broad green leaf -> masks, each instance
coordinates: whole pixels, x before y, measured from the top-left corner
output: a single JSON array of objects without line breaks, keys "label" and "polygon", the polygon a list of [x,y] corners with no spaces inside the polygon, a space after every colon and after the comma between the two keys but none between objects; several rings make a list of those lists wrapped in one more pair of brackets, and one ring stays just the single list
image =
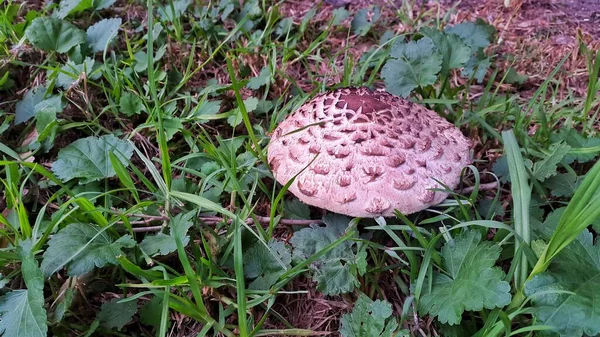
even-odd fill
[{"label": "broad green leaf", "polygon": [[380,8],[378,6],[374,6],[372,10],[372,14],[369,19],[370,9],[368,8],[364,8],[359,10],[355,15],[351,23],[351,27],[354,33],[360,36],[363,36],[367,34],[379,18],[381,14]]},{"label": "broad green leaf", "polygon": [[16,290],[6,294],[0,298],[0,335],[5,336],[46,337],[48,329],[46,323],[47,315],[44,306],[44,281],[42,275],[32,251],[32,244],[31,240],[26,240],[21,242],[18,251],[22,262],[21,271],[27,290]]},{"label": "broad green leaf", "polygon": [[103,327],[107,329],[117,328],[119,331],[126,324],[132,320],[133,316],[137,311],[137,300],[131,300],[119,303],[119,301],[124,300],[120,298],[115,298],[103,304],[97,317]]},{"label": "broad green leaf", "polygon": [[246,86],[246,87],[250,89],[255,90],[259,89],[261,86],[265,85],[270,82],[272,74],[268,66],[266,66],[261,69],[259,76],[251,78],[248,82]]},{"label": "broad green leaf", "polygon": [[[158,328],[160,326],[161,318],[163,308],[163,298],[158,296],[154,296],[151,300],[145,303],[140,310],[140,321],[144,324],[156,327]],[[167,324],[170,326],[171,321],[167,319]]]},{"label": "broad green leaf", "polygon": [[198,104],[195,108],[193,112],[194,117],[202,120],[205,119],[209,119],[220,111],[221,105],[221,100],[216,100],[214,101],[205,101]]},{"label": "broad green leaf", "polygon": [[525,294],[532,297],[534,315],[543,324],[552,326],[563,336],[575,337],[584,336],[595,336],[600,334],[600,286],[600,243],[593,244],[593,235],[586,229],[581,235],[564,249],[554,258],[547,271],[535,276],[525,286]]},{"label": "broad green leaf", "polygon": [[387,61],[382,70],[381,74],[385,82],[386,90],[391,93],[399,96],[406,97],[410,94],[412,90],[419,86],[423,87],[435,83],[438,73],[441,69],[442,63],[442,56],[437,50],[432,40],[428,36],[416,41],[407,42],[399,41],[393,45],[391,53],[391,59]]},{"label": "broad green leaf", "polygon": [[[231,114],[227,119],[228,124],[233,127],[237,126],[243,121],[242,114],[241,110],[239,108],[235,108],[231,113]],[[254,97],[250,97],[246,99],[245,98],[244,103],[246,110],[248,113],[253,111],[257,108],[258,104],[258,99]]]},{"label": "broad green leaf", "polygon": [[104,51],[113,38],[115,38],[122,21],[120,18],[113,18],[111,19],[105,19],[98,22],[88,28],[86,40],[92,51],[93,52],[97,52]]},{"label": "broad green leaf", "polygon": [[268,290],[279,278],[286,271],[272,254],[274,254],[284,263],[287,268],[291,268],[291,254],[289,249],[283,242],[272,240],[268,244],[269,250],[260,242],[255,243],[243,254],[247,257],[244,261],[244,276],[255,280],[248,286],[249,289],[264,290]]},{"label": "broad green leaf", "polygon": [[97,80],[102,74],[98,71],[94,71],[95,62],[92,58],[87,57],[82,64],[77,64],[70,60],[63,66],[57,76],[56,85],[63,88],[63,89],[67,89],[75,83],[85,72],[86,77],[93,80]]},{"label": "broad green leaf", "polygon": [[44,253],[41,268],[45,276],[48,277],[66,266],[67,267],[69,276],[78,276],[86,273],[94,269],[95,267],[100,268],[110,264],[115,265],[118,263],[116,257],[122,253],[121,248],[130,248],[134,246],[135,242],[129,235],[125,235],[114,241],[107,232],[98,226],[84,223],[73,223],[68,225],[57,233],[53,235],[49,241],[49,247]]},{"label": "broad green leaf", "polygon": [[163,21],[167,21],[172,22],[179,17],[185,12],[192,2],[191,0],[175,0],[172,2],[173,6],[172,8],[170,2],[158,9],[158,13]]},{"label": "broad green leaf", "polygon": [[27,121],[32,118],[35,114],[35,106],[39,103],[44,100],[44,98],[47,88],[43,87],[37,87],[30,90],[24,95],[23,99],[16,104],[15,119],[14,121],[16,126],[17,125]]},{"label": "broad green leaf", "polygon": [[90,137],[79,139],[62,149],[58,154],[58,160],[53,163],[52,168],[53,173],[60,179],[65,182],[75,178],[80,178],[80,183],[82,184],[101,179],[115,176],[116,174],[109,158],[109,152],[113,152],[120,160],[124,166],[128,166],[131,157],[133,153],[133,147],[129,142],[121,140],[113,135],[106,135],[99,138],[95,137]]},{"label": "broad green leaf", "polygon": [[465,44],[455,35],[448,35],[436,29],[428,27],[423,27],[420,31],[423,35],[430,38],[434,43],[439,53],[442,55],[443,59],[441,70],[441,74],[448,74],[451,69],[463,67],[470,58],[472,53],[471,49]]},{"label": "broad green leaf", "polygon": [[487,27],[490,25],[479,24],[471,22],[464,22],[459,24],[449,27],[445,30],[448,34],[454,34],[461,38],[470,48],[474,51],[485,48],[490,44],[491,40],[491,35],[492,31]]},{"label": "broad green leaf", "polygon": [[444,273],[434,272],[431,289],[424,287],[422,296],[419,305],[420,310],[437,317],[440,322],[452,325],[461,323],[461,316],[464,311],[479,311],[484,308],[491,309],[504,306],[510,303],[511,298],[509,282],[503,281],[505,276],[503,270],[494,265],[500,254],[501,250],[500,246],[490,241],[481,242],[481,233],[475,230],[469,230],[457,236],[451,241],[445,244],[441,253],[443,260]]},{"label": "broad green leaf", "polygon": [[362,293],[355,303],[352,312],[342,316],[341,323],[340,334],[344,337],[391,337],[398,327],[398,323],[392,316],[392,305],[386,301],[378,300],[374,301]]},{"label": "broad green leaf", "polygon": [[[193,222],[191,220],[195,213],[193,211],[185,214],[179,214],[171,219],[170,222],[178,224],[175,226],[171,224],[169,236],[163,233],[159,233],[154,235],[146,235],[139,246],[142,251],[149,256],[166,255],[173,252],[177,249],[176,244],[175,237],[178,237],[181,241],[184,247],[188,244],[190,238],[187,235],[187,231],[193,226]],[[173,228],[178,230],[174,232]]]},{"label": "broad green leaf", "polygon": [[349,17],[350,13],[345,9],[342,7],[338,8],[337,8],[332,11],[332,25],[335,26],[339,25],[345,20]]},{"label": "broad green leaf", "polygon": [[47,52],[55,51],[59,53],[65,53],[75,46],[85,42],[85,33],[73,25],[60,19],[51,17],[40,17],[35,19],[27,29],[25,35],[29,41],[33,44],[33,46]]},{"label": "broad green leaf", "polygon": [[297,198],[293,198],[285,202],[284,207],[285,217],[293,219],[301,219],[306,220],[310,219],[310,210],[309,206],[303,203]]},{"label": "broad green leaf", "polygon": [[93,5],[96,10],[106,9],[107,8],[113,5],[116,1],[117,0],[93,0]]},{"label": "broad green leaf", "polygon": [[585,137],[574,128],[567,127],[569,128],[561,128],[558,133],[552,134],[551,138],[552,142],[557,142],[564,141],[572,148],[569,154],[566,155],[563,163],[570,164],[575,161],[581,163],[585,163],[591,161],[598,155],[598,151],[585,151],[586,149],[593,150],[596,148],[600,147],[600,138],[594,137]]},{"label": "broad green leaf", "polygon": [[[320,258],[310,266],[313,273],[313,277],[317,282],[317,289],[327,295],[335,295],[349,292],[359,285],[357,277],[358,273],[358,266],[364,264],[358,259],[364,259],[364,255],[357,255],[353,250],[355,244],[351,241],[345,241]],[[311,226],[303,229],[295,233],[290,241],[293,247],[293,258],[299,260],[304,260],[323,249],[344,235],[350,219],[346,217],[338,215],[330,215],[323,218],[324,226]]]},{"label": "broad green leaf", "polygon": [[119,102],[120,110],[126,116],[130,117],[134,115],[139,115],[143,111],[145,111],[145,107],[141,98],[135,94],[130,92],[124,92],[121,97]]},{"label": "broad green leaf", "polygon": [[557,174],[556,167],[560,163],[571,148],[570,146],[563,142],[555,144],[551,144],[550,151],[544,159],[540,161],[535,163],[533,167],[533,174],[538,181],[543,181],[548,178]]},{"label": "broad green leaf", "polygon": [[72,14],[84,11],[90,8],[92,8],[93,4],[93,0],[61,0],[58,11],[54,12],[54,16],[60,19],[64,19],[66,17],[70,14]]},{"label": "broad green leaf", "polygon": [[482,53],[477,53],[471,57],[465,66],[461,73],[462,76],[470,79],[472,78],[476,79],[478,83],[482,82],[488,70],[491,65],[491,61],[489,57]]},{"label": "broad green leaf", "polygon": [[578,177],[575,173],[571,172],[557,174],[547,179],[543,182],[543,186],[549,189],[552,196],[557,197],[569,197],[573,196],[576,190],[583,180],[583,176]]}]

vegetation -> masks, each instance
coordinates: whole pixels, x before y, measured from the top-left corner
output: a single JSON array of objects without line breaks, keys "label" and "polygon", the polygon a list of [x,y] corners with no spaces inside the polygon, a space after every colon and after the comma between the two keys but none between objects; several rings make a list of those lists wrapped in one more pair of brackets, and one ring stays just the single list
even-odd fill
[{"label": "vegetation", "polygon": [[[187,0],[152,1],[62,0],[42,8],[10,0],[0,4],[0,140],[1,222],[0,335],[5,336],[305,336],[329,332],[349,336],[592,336],[600,334],[600,244],[594,241],[600,225],[600,178],[597,93],[600,55],[581,41],[580,52],[586,57],[589,77],[586,95],[558,99],[557,77],[568,54],[528,98],[504,88],[520,85],[528,78],[502,63],[510,56],[498,53],[498,33],[484,20],[451,24],[444,13],[414,13],[410,2],[397,9],[371,5],[355,11],[315,3],[313,8],[286,10],[288,4],[263,0],[206,2]],[[353,219],[307,207],[274,182],[265,158],[271,130],[286,116],[319,91],[346,86],[384,87],[388,92],[411,99],[440,113],[474,139],[475,163],[464,170],[463,185],[438,207],[409,216],[398,213],[395,218]],[[306,310],[306,296],[340,308],[333,323],[298,326]],[[400,25],[411,30],[387,30]]]}]

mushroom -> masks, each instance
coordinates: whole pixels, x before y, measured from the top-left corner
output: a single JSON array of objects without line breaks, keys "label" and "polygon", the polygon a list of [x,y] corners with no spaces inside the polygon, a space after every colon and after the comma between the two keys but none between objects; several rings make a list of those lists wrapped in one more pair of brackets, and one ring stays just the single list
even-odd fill
[{"label": "mushroom", "polygon": [[268,152],[268,161],[278,182],[284,184],[297,175],[288,190],[305,203],[337,213],[357,217],[393,216],[396,209],[407,215],[440,203],[447,198],[447,193],[431,190],[440,187],[438,181],[453,189],[458,185],[462,168],[470,164],[470,141],[453,125],[434,112],[407,100],[382,92],[375,92],[365,88],[344,88],[317,95],[280,123],[273,133]]}]

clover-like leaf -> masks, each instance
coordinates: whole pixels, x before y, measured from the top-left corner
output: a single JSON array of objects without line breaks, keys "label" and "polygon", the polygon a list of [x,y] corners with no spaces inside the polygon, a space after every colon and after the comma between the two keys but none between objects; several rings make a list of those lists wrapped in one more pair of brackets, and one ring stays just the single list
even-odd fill
[{"label": "clover-like leaf", "polygon": [[[313,277],[317,283],[317,289],[327,295],[333,295],[350,292],[359,284],[357,276],[361,271],[359,267],[364,265],[362,260],[366,258],[365,254],[354,253],[354,242],[346,241],[340,244],[316,261],[311,266]],[[293,257],[298,260],[304,260],[323,249],[344,235],[346,229],[350,221],[348,217],[337,215],[330,215],[323,218],[324,226],[311,226],[303,229],[295,233],[289,242],[294,246]]]},{"label": "clover-like leaf", "polygon": [[511,299],[509,282],[504,281],[504,272],[494,265],[500,254],[501,250],[500,246],[492,242],[485,241],[481,243],[481,233],[475,230],[469,230],[457,236],[451,241],[445,244],[441,251],[445,273],[436,272],[433,276],[432,288],[424,287],[419,307],[423,311],[437,317],[440,322],[452,325],[460,323],[462,314],[465,310],[470,311],[479,311],[485,308],[490,309],[507,305]]},{"label": "clover-like leaf", "polygon": [[442,63],[442,56],[438,51],[431,38],[426,37],[416,41],[407,42],[399,41],[393,45],[391,53],[391,59],[387,61],[382,70],[381,74],[385,82],[386,90],[391,93],[399,96],[406,97],[410,94],[412,90],[419,86],[423,87],[435,83],[438,73],[441,69]]},{"label": "clover-like leaf", "polygon": [[187,213],[179,214],[170,220],[171,225],[169,235],[163,233],[159,233],[155,235],[146,235],[139,246],[142,251],[149,256],[164,255],[170,254],[177,249],[176,242],[176,238],[179,238],[185,248],[189,242],[189,236],[186,235],[188,231],[193,225],[192,219],[194,212]]},{"label": "clover-like leaf", "polygon": [[73,25],[60,19],[52,17],[39,17],[32,21],[31,25],[25,30],[25,35],[29,41],[33,44],[33,46],[47,52],[54,51],[61,53],[66,53],[74,47],[84,42],[85,42],[85,33]]},{"label": "clover-like leaf", "polygon": [[[272,240],[268,244],[268,249],[261,242],[255,242],[244,254],[249,258],[244,260],[244,275],[249,278],[254,279],[248,287],[255,290],[268,290],[291,265],[291,256],[290,249],[283,242]],[[284,264],[285,268],[281,266],[280,262]]]},{"label": "clover-like leaf", "polygon": [[115,298],[103,304],[98,315],[98,319],[103,327],[107,329],[116,328],[120,330],[123,326],[132,320],[133,316],[137,311],[137,300],[132,300],[121,302],[122,298]]},{"label": "clover-like leaf", "polygon": [[133,147],[129,142],[121,140],[113,135],[106,135],[101,137],[90,137],[79,139],[62,149],[58,154],[58,160],[53,163],[52,168],[53,173],[60,179],[66,182],[74,178],[79,178],[82,184],[101,179],[116,176],[113,166],[110,161],[109,153],[112,152],[119,158],[123,165],[127,166],[133,153]]},{"label": "clover-like leaf", "polygon": [[113,38],[116,37],[117,33],[122,21],[120,18],[114,18],[110,19],[105,19],[98,22],[88,28],[86,40],[92,51],[93,52],[97,52],[104,51]]},{"label": "clover-like leaf", "polygon": [[136,243],[129,235],[125,235],[114,241],[106,230],[96,225],[84,223],[73,223],[68,225],[57,233],[53,235],[49,242],[49,247],[44,253],[41,268],[46,278],[66,266],[68,270],[68,275],[73,276],[78,276],[86,273],[92,270],[96,267],[101,268],[110,264],[117,264],[116,257],[122,253],[121,249],[133,247]]},{"label": "clover-like leaf", "polygon": [[374,301],[362,293],[355,303],[352,312],[342,316],[341,323],[340,334],[344,337],[391,337],[397,328],[399,323],[392,317],[392,309],[391,304],[386,301],[378,300]]},{"label": "clover-like leaf", "polygon": [[561,251],[553,260],[547,271],[533,277],[533,279],[525,284],[525,294],[531,297],[534,310],[534,315],[542,324],[552,326],[562,336],[577,337],[584,336],[595,336],[600,334],[600,286],[600,243],[593,244],[593,235],[586,229],[578,238]]}]

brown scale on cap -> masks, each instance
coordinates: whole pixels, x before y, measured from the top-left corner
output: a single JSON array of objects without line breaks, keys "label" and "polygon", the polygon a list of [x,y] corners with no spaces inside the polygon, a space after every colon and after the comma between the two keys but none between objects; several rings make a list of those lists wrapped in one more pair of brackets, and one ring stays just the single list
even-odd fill
[{"label": "brown scale on cap", "polygon": [[269,147],[268,159],[276,179],[282,185],[303,170],[288,189],[303,202],[338,213],[358,217],[393,216],[395,208],[405,214],[414,213],[441,202],[447,197],[446,193],[430,190],[441,187],[435,180],[441,181],[452,189],[458,184],[461,170],[470,163],[470,141],[455,127],[436,113],[416,104],[384,92],[374,92],[365,88],[344,88],[318,95],[281,123],[274,132]]}]

